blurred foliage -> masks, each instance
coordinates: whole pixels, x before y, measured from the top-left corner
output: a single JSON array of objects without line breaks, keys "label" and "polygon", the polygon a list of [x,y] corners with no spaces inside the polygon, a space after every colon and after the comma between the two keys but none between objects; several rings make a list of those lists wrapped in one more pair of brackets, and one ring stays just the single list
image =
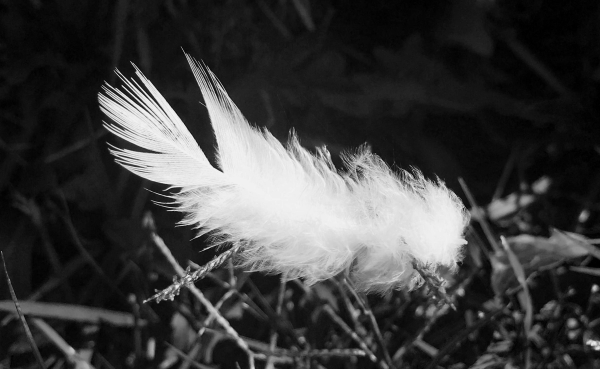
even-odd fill
[{"label": "blurred foliage", "polygon": [[[366,311],[336,281],[309,288],[293,281],[282,287],[275,278],[222,269],[198,285],[212,302],[223,298],[221,312],[258,353],[267,351],[274,332],[280,366],[342,368],[386,367],[385,352],[397,367],[500,368],[534,367],[557,368],[596,367],[600,330],[598,263],[594,244],[600,232],[600,130],[599,119],[600,45],[600,6],[597,1],[441,0],[358,1],[265,0],[247,1],[133,0],[0,0],[0,244],[18,298],[127,312],[147,325],[134,329],[104,323],[72,321],[57,313],[51,327],[96,368],[190,366],[177,353],[182,349],[199,362],[230,368],[247,365],[245,355],[187,293],[172,303],[140,304],[158,288],[167,287],[174,270],[156,250],[142,216],[151,212],[158,232],[181,264],[208,262],[214,253],[202,251],[202,239],[193,240],[193,230],[173,227],[179,217],[151,203],[162,187],[140,181],[114,164],[106,149],[107,137],[95,97],[104,81],[115,82],[114,67],[129,76],[134,62],[169,100],[207,153],[215,142],[197,88],[183,56],[182,48],[210,66],[250,121],[268,128],[282,140],[293,126],[308,148],[326,144],[334,155],[366,142],[390,164],[421,167],[428,175],[437,174],[460,194],[457,178],[462,176],[474,195],[474,222],[462,272],[449,280],[448,291],[458,310],[438,306],[423,290],[368,297],[384,341],[378,341]],[[33,367],[34,362],[18,322],[3,312],[0,328],[0,367]],[[75,365],[54,341],[33,328],[34,337],[49,367]],[[348,353],[333,355],[336,349],[362,349],[362,341],[379,359]],[[7,284],[0,278],[0,298],[9,299]],[[507,236],[508,251],[501,247],[498,235]],[[326,350],[322,355],[301,356],[312,350]],[[341,321],[361,339],[350,338]],[[529,312],[532,325],[522,323]],[[196,331],[207,328],[200,339]]]}]

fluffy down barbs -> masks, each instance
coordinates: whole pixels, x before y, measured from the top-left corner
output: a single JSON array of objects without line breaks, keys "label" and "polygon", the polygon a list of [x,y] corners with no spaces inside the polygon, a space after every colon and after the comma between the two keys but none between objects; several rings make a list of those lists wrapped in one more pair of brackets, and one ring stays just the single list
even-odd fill
[{"label": "fluffy down barbs", "polygon": [[117,162],[141,177],[180,189],[168,195],[174,199],[176,208],[185,214],[182,223],[197,228],[199,233],[210,233],[215,247],[229,242],[244,244],[236,259],[251,270],[281,273],[287,278],[303,278],[308,284],[331,278],[349,268],[350,274],[359,289],[382,291],[399,287],[411,287],[418,282],[419,274],[414,272],[413,264],[434,274],[439,266],[453,269],[460,258],[464,230],[468,217],[460,200],[440,181],[427,180],[418,170],[394,172],[365,146],[344,156],[345,170],[339,171],[334,167],[328,151],[323,147],[312,153],[302,147],[293,131],[285,147],[268,132],[251,126],[228,96],[214,75],[205,66],[187,57],[202,92],[217,141],[217,168],[212,166],[183,123],[150,81],[137,71],[141,84],[121,77],[125,86],[118,90],[107,85],[99,96],[101,110],[114,122],[105,126],[110,132],[140,147],[144,152],[113,148]]}]

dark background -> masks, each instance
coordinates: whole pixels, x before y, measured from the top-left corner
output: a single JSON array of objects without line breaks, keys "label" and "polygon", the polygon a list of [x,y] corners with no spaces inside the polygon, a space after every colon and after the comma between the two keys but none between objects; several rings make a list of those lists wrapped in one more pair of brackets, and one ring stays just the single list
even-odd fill
[{"label": "dark background", "polygon": [[[48,292],[44,299],[127,310],[123,294],[131,293],[145,297],[156,287],[142,276],[155,268],[169,275],[168,268],[151,257],[140,221],[145,211],[152,211],[160,233],[181,261],[191,258],[201,263],[210,257],[201,251],[203,239],[191,241],[193,230],[172,227],[179,217],[151,203],[162,198],[144,189],[160,192],[161,186],[143,182],[115,165],[107,150],[107,142],[123,145],[104,131],[96,97],[103,83],[119,84],[113,69],[132,77],[135,63],[167,98],[207,153],[213,152],[214,140],[201,97],[181,49],[204,61],[217,75],[249,121],[267,128],[284,141],[290,129],[295,128],[307,148],[326,145],[336,158],[339,153],[367,142],[387,163],[401,167],[417,166],[429,176],[438,175],[464,199],[457,179],[462,176],[481,206],[489,203],[493,196],[528,190],[530,184],[545,174],[554,180],[548,195],[529,215],[527,233],[545,235],[551,226],[593,237],[599,233],[597,224],[600,158],[599,92],[600,72],[600,3],[594,0],[568,1],[471,0],[325,1],[158,1],[2,0],[0,8],[0,242],[17,295],[25,300],[51,277],[56,277],[87,251],[120,290],[120,296],[88,268],[77,269],[67,276],[69,287]],[[512,225],[502,230],[508,235],[522,233],[524,228]],[[0,297],[9,298],[5,281],[1,276]],[[581,209],[588,209],[591,216],[581,223]]]}]

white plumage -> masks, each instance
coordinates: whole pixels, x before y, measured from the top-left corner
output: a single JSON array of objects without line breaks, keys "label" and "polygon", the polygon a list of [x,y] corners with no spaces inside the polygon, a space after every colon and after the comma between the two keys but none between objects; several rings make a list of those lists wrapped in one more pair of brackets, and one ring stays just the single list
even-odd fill
[{"label": "white plumage", "polygon": [[186,214],[182,223],[196,227],[201,234],[210,233],[216,246],[226,242],[243,242],[244,246],[236,259],[253,270],[282,273],[288,278],[300,277],[310,284],[330,278],[349,268],[356,285],[360,290],[382,291],[399,287],[412,287],[421,279],[413,268],[413,263],[434,274],[439,266],[454,268],[459,259],[468,216],[460,200],[442,182],[426,180],[418,170],[394,172],[365,146],[343,156],[346,171],[336,170],[325,147],[317,148],[315,155],[303,148],[293,131],[285,147],[268,130],[252,127],[237,108],[215,76],[205,66],[186,55],[204,97],[218,144],[218,170],[212,166],[181,120],[153,85],[137,70],[142,86],[119,75],[125,84],[122,91],[106,85],[99,97],[101,109],[115,124],[105,124],[108,131],[148,151],[134,151],[116,148],[111,151],[121,165],[139,176],[181,189],[169,195],[175,200],[176,208]]}]

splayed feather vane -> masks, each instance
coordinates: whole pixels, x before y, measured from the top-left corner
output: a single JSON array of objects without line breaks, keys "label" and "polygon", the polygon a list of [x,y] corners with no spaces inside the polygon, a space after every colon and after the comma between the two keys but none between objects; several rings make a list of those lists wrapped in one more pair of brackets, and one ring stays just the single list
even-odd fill
[{"label": "splayed feather vane", "polygon": [[141,85],[120,75],[125,85],[121,90],[106,86],[99,96],[101,110],[114,122],[106,124],[107,130],[147,151],[111,148],[117,162],[141,177],[180,189],[170,194],[177,209],[186,214],[182,223],[196,227],[200,232],[214,235],[215,245],[226,242],[244,245],[235,258],[252,270],[283,273],[287,278],[302,278],[309,284],[333,277],[349,267],[358,289],[381,291],[399,287],[413,287],[421,278],[414,272],[413,263],[434,274],[439,266],[454,268],[459,260],[467,214],[460,200],[440,181],[429,181],[418,170],[394,172],[365,146],[344,155],[345,172],[336,169],[326,148],[318,148],[314,154],[303,148],[293,131],[285,147],[269,131],[251,126],[227,94],[224,88],[208,68],[186,55],[203,96],[217,140],[217,169],[212,166],[183,123],[153,85],[137,70]]}]

